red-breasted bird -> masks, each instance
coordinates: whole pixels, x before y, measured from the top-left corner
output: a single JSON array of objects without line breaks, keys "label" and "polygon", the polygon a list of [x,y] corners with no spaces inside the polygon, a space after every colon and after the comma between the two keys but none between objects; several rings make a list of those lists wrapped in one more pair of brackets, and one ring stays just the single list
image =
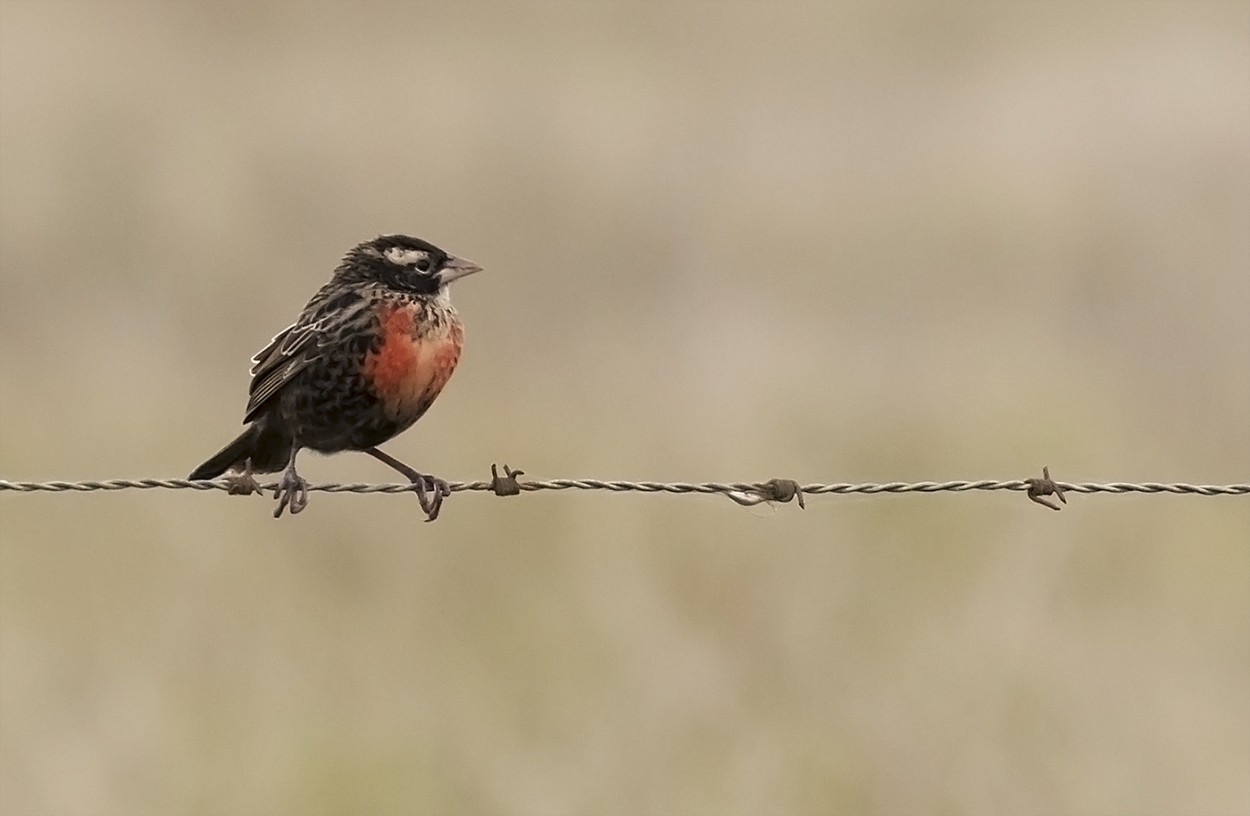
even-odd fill
[{"label": "red-breasted bird", "polygon": [[433,521],[450,489],[444,480],[419,472],[376,447],[413,425],[427,410],[451,376],[461,354],[464,327],[450,302],[448,287],[455,280],[481,270],[477,264],[451,255],[423,240],[402,235],[384,235],[353,247],[336,269],[331,280],[313,296],[296,321],[254,357],[243,433],[190,474],[190,480],[213,479],[230,469],[237,470],[230,490],[245,493],[260,490],[251,474],[283,471],[273,498],[278,500],[275,519],[287,508],[298,514],[308,503],[308,483],[296,472],[296,456],[304,447],[321,452],[362,451],[392,467],[411,481],[428,520]]}]

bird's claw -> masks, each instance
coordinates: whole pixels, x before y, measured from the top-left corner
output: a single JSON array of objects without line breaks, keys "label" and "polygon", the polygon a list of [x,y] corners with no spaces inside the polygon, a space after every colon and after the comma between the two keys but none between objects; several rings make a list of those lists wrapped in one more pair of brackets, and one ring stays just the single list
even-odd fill
[{"label": "bird's claw", "polygon": [[448,483],[442,479],[428,474],[417,474],[417,478],[412,479],[416,494],[421,507],[427,516],[426,522],[434,521],[438,516],[444,498],[450,496],[451,491]]},{"label": "bird's claw", "polygon": [[274,498],[280,500],[274,512],[274,518],[279,518],[285,509],[289,508],[292,515],[299,513],[308,505],[309,483],[292,470],[287,470],[283,474],[274,492]]}]

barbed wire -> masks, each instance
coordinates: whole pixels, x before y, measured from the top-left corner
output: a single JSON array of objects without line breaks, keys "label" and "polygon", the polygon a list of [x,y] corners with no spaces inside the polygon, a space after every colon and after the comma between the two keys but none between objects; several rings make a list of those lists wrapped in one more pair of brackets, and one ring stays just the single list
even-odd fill
[{"label": "barbed wire", "polygon": [[[1147,482],[1078,483],[1054,482],[1045,467],[1042,477],[1013,480],[968,480],[870,483],[814,483],[802,485],[790,479],[773,479],[762,482],[671,482],[580,479],[517,480],[524,472],[505,467],[501,476],[493,465],[491,480],[448,483],[451,492],[492,492],[502,497],[526,492],[567,490],[683,494],[720,494],[746,507],[765,502],[788,502],[796,498],[802,508],[805,495],[862,495],[986,491],[1024,491],[1031,500],[1057,511],[1061,507],[1045,498],[1052,495],[1066,504],[1065,493],[1094,494],[1168,494],[1214,496],[1250,495],[1250,484],[1213,485]],[[168,490],[235,491],[238,487],[232,479],[224,478],[215,480],[155,479],[119,479],[76,481],[0,481],[0,492],[34,493],[39,492],[72,493],[104,491],[164,489]],[[310,491],[358,494],[389,494],[414,492],[414,485],[403,483],[350,483],[328,482],[308,486]],[[259,486],[264,492],[276,489],[276,482]]]}]

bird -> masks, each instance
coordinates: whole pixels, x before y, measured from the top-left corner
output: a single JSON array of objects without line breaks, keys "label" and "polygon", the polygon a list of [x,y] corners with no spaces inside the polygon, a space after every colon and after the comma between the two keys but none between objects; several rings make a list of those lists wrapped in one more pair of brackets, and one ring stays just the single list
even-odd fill
[{"label": "bird", "polygon": [[354,246],[293,322],[252,358],[249,397],[244,414],[245,431],[191,473],[189,480],[212,480],[231,470],[229,491],[238,494],[261,492],[253,474],[283,472],[274,490],[274,517],[302,512],[308,504],[308,482],[297,473],[296,458],[304,448],[328,454],[346,451],[362,451],[389,466],[411,481],[427,522],[435,520],[450,489],[445,480],[420,472],[377,447],[406,430],[424,415],[449,380],[461,356],[464,332],[462,321],[451,304],[449,288],[454,281],[482,270],[478,264],[448,253],[425,240],[400,234],[385,234]]}]

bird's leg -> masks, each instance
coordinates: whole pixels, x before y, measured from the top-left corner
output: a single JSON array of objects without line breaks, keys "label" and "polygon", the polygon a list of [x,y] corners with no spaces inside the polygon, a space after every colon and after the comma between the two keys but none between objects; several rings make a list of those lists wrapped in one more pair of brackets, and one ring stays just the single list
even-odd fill
[{"label": "bird's leg", "polygon": [[279,518],[285,508],[289,507],[292,515],[299,513],[307,506],[309,489],[308,482],[298,475],[295,467],[296,457],[300,449],[299,445],[293,445],[288,464],[282,475],[274,493],[274,498],[279,500],[278,506],[274,512],[274,517]]},{"label": "bird's leg", "polygon": [[249,495],[261,492],[261,489],[253,474],[251,457],[245,460],[242,472],[229,474],[225,477],[228,485],[227,489],[228,495]]},{"label": "bird's leg", "polygon": [[434,476],[421,473],[377,448],[373,447],[363,451],[391,467],[409,479],[414,486],[417,497],[422,509],[427,515],[427,521],[434,521],[439,513],[443,499],[451,494],[450,487],[446,481]]}]

